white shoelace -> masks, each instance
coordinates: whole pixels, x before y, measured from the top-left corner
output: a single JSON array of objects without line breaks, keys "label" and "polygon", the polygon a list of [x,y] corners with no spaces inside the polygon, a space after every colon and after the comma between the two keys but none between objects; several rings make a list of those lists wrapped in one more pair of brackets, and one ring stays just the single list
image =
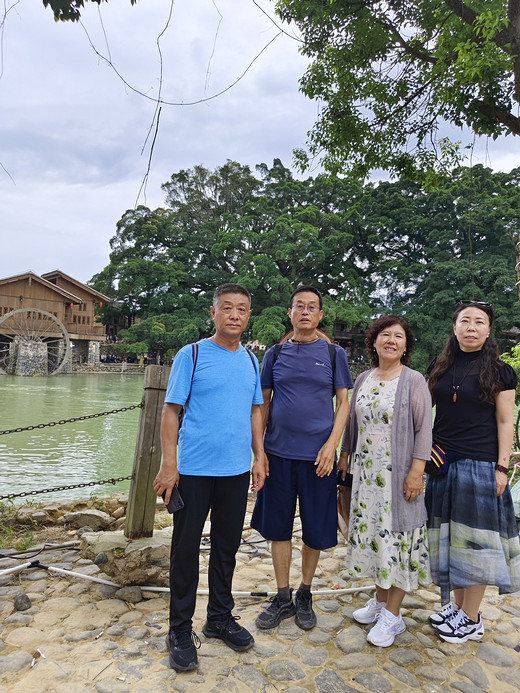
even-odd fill
[{"label": "white shoelace", "polygon": [[399,618],[394,616],[395,617],[391,619],[386,613],[384,615],[382,611],[377,615],[377,624],[380,625],[381,629],[388,630],[393,628],[397,628],[399,624]]}]

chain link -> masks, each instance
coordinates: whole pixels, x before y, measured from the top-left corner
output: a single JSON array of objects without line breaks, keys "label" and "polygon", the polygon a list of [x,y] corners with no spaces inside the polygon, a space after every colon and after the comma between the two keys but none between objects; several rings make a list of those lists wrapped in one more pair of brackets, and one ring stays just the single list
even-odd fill
[{"label": "chain link", "polygon": [[133,475],[130,476],[115,478],[104,480],[90,482],[80,483],[73,485],[68,485],[39,490],[18,493],[16,494],[11,494],[0,496],[0,501],[7,499],[37,495],[37,494],[54,492],[79,488],[90,487],[97,485],[113,484],[114,485],[118,482],[132,479]]},{"label": "chain link", "polygon": [[53,421],[48,423],[35,425],[0,431],[0,435],[10,434],[18,432],[29,431],[71,423],[97,418],[121,412],[133,410],[139,408],[143,408],[143,403],[138,403],[140,404],[104,412],[71,418],[66,420]]}]

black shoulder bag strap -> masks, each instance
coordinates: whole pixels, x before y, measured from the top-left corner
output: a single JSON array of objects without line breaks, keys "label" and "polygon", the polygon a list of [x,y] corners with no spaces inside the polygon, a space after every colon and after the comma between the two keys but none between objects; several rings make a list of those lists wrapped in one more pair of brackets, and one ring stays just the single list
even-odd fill
[{"label": "black shoulder bag strap", "polygon": [[246,351],[247,351],[249,355],[254,368],[255,374],[256,375],[257,374],[257,370],[256,359],[253,353],[250,349],[246,347]]},{"label": "black shoulder bag strap", "polygon": [[335,344],[329,342],[328,347],[331,364],[332,370],[332,388],[333,398],[335,395],[335,380],[336,358],[336,353]]},{"label": "black shoulder bag strap", "polygon": [[279,343],[275,345],[274,349],[273,366],[276,361],[280,353],[283,346],[283,343]]},{"label": "black shoulder bag strap", "polygon": [[192,352],[193,368],[191,377],[189,393],[184,406],[183,406],[179,412],[179,429],[181,428],[182,424],[188,405],[191,396],[191,392],[195,370],[198,357],[198,343],[191,343]]}]

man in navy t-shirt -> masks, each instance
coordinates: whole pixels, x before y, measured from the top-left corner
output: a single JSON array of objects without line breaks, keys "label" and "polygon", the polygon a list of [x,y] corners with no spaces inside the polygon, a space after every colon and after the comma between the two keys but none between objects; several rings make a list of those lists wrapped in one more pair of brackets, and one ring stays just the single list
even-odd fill
[{"label": "man in navy t-shirt", "polygon": [[[199,551],[201,536],[208,513],[211,509],[211,552],[209,564],[209,597],[203,633],[207,638],[219,638],[235,651],[244,651],[253,646],[254,640],[250,632],[238,624],[232,614],[234,603],[231,590],[236,555],[241,539],[249,485],[252,447],[254,455],[252,491],[257,491],[263,485],[266,464],[263,443],[262,394],[257,359],[242,347],[239,341],[251,315],[249,291],[237,284],[224,284],[216,289],[210,310],[215,326],[215,335],[199,342],[195,365],[191,345],[182,348],[175,357],[170,374],[161,423],[162,466],[153,484],[155,492],[168,504],[174,486],[178,487],[185,506],[175,512],[170,561],[170,625],[168,639],[170,666],[178,671],[193,670],[198,664],[196,646],[199,642],[192,629],[199,573]],[[183,406],[185,410],[179,436],[179,412]]]},{"label": "man in navy t-shirt", "polygon": [[[316,619],[312,606],[311,585],[321,551],[337,544],[336,450],[342,436],[348,414],[348,390],[353,386],[345,351],[336,345],[334,370],[328,342],[320,337],[317,328],[323,316],[322,297],[319,291],[309,286],[300,286],[292,294],[288,313],[294,330],[293,337],[284,343],[279,351],[274,346],[265,353],[261,373],[264,425],[268,423],[263,444],[269,461],[269,474],[257,498],[251,525],[272,543],[272,556],[278,592],[269,606],[256,619],[257,627],[264,629],[274,628],[282,620],[296,614],[296,625],[306,630],[314,627]],[[292,551],[292,531],[297,499],[302,526],[302,580],[293,602],[289,579]],[[336,397],[335,411],[332,396]]]}]

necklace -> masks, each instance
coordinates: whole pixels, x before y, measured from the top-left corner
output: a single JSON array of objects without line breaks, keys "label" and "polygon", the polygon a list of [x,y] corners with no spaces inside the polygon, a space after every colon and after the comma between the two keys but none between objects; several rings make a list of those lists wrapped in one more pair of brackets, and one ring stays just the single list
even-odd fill
[{"label": "necklace", "polygon": [[291,343],[298,344],[308,344],[316,342],[321,337],[315,337],[315,338],[309,341],[303,341],[295,340],[294,338],[290,338],[289,340]]},{"label": "necklace", "polygon": [[464,380],[468,374],[474,363],[480,358],[480,354],[477,359],[471,360],[469,364],[464,371],[461,379],[458,384],[455,383],[456,375],[456,367],[457,361],[456,359],[453,366],[452,381],[453,394],[452,399],[453,403],[457,403],[457,394]]}]

